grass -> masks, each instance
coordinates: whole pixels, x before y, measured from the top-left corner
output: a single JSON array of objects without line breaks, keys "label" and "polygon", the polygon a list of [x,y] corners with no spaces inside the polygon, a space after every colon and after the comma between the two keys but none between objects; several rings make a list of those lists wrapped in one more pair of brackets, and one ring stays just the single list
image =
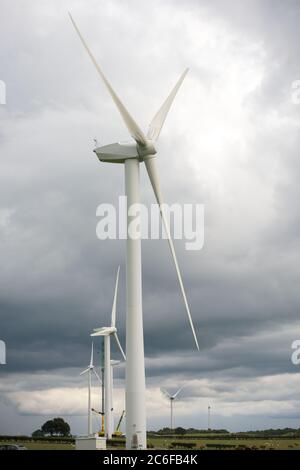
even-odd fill
[{"label": "grass", "polygon": [[[241,450],[245,449],[262,450],[300,450],[300,439],[293,438],[287,439],[274,438],[266,439],[247,439],[239,438],[232,439],[228,438],[226,439],[222,438],[218,439],[200,438],[181,439],[181,436],[176,436],[165,438],[161,437],[148,440],[149,450],[154,449],[174,449],[178,450],[187,448],[184,445],[191,443],[195,445],[191,448],[194,450]],[[29,450],[75,450],[75,446],[71,444],[67,444],[51,442],[19,441],[21,442],[15,441],[0,441],[0,444],[19,444],[24,446]],[[125,447],[114,447],[112,450],[120,449]],[[176,447],[172,447],[172,443],[176,443]]]},{"label": "grass", "polygon": [[242,450],[246,449],[269,450],[300,450],[300,439],[282,439],[278,438],[268,439],[245,439],[241,438],[235,439],[225,438],[218,439],[200,438],[194,438],[183,440],[178,436],[174,436],[174,438],[163,439],[165,438],[151,439],[149,441],[150,445],[157,449],[165,449],[172,448],[172,443],[182,443],[182,446],[176,446],[176,449],[184,449],[185,442],[186,444],[192,443],[196,444],[192,449],[213,450]]}]

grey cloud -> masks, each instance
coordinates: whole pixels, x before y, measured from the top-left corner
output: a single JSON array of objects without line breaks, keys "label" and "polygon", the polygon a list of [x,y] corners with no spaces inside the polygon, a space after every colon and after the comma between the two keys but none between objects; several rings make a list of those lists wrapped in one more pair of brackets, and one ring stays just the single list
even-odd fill
[{"label": "grey cloud", "polygon": [[[197,376],[211,380],[218,373],[225,382],[216,388],[216,394],[227,394],[231,378],[245,380],[270,374],[299,373],[289,360],[290,344],[299,330],[298,253],[299,107],[290,103],[289,89],[292,80],[299,78],[299,43],[298,39],[299,7],[298,2],[216,1],[209,2],[153,2],[149,5],[134,1],[103,5],[93,0],[88,7],[80,1],[72,11],[110,79],[138,121],[145,127],[167,94],[180,72],[189,64],[191,70],[169,117],[160,142],[159,164],[166,202],[200,202],[206,205],[205,247],[201,252],[185,252],[182,241],[175,242],[201,345],[200,354],[194,350],[166,241],[147,241],[143,245],[145,343],[148,382],[156,385],[177,377],[189,381]],[[109,321],[115,270],[122,264],[118,324],[122,343],[125,339],[124,242],[96,240],[96,206],[102,202],[115,203],[124,190],[122,168],[100,164],[92,152],[94,136],[104,143],[127,138],[126,130],[76,37],[66,15],[69,2],[61,2],[59,7],[44,0],[18,2],[18,14],[14,14],[14,2],[3,1],[0,32],[2,73],[8,89],[8,105],[0,109],[1,183],[0,230],[0,338],[6,340],[8,348],[8,365],[0,371],[2,378],[12,377],[11,388],[18,374],[50,373],[67,368],[72,371],[85,365],[90,349],[89,333],[93,327]],[[148,203],[153,201],[150,185],[142,169],[142,199]],[[248,76],[262,80],[246,93]],[[255,418],[240,417],[241,426],[255,425]],[[8,422],[11,413],[2,406],[1,416]],[[41,385],[52,388],[49,376]],[[182,417],[183,422],[192,423],[191,417]],[[122,386],[124,370],[118,376]]]}]

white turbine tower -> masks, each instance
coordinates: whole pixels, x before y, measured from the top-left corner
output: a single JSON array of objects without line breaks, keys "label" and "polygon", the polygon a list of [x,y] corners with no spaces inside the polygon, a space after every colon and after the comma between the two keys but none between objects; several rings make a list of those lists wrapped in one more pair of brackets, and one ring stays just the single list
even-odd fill
[{"label": "white turbine tower", "polygon": [[98,328],[94,329],[94,333],[91,334],[92,337],[103,336],[104,338],[104,369],[105,407],[105,433],[108,439],[112,438],[113,429],[112,406],[112,370],[110,354],[110,337],[113,336],[122,355],[125,361],[126,359],[124,352],[122,348],[117,334],[116,323],[116,308],[118,287],[119,275],[120,267],[118,267],[115,288],[111,316],[111,327],[106,327]]},{"label": "white turbine tower", "polygon": [[208,409],[208,431],[212,430],[211,429],[211,407],[209,404]]},{"label": "white turbine tower", "polygon": [[170,429],[173,430],[173,423],[174,425],[173,418],[173,404],[179,394],[183,388],[182,386],[176,393],[172,395],[167,391],[165,389],[161,388],[161,392],[170,400]]},{"label": "white turbine tower", "polygon": [[111,363],[111,427],[114,432],[114,410],[113,399],[114,381],[114,367],[118,366],[121,362],[122,361],[115,360],[111,360],[110,365]]},{"label": "white turbine tower", "polygon": [[93,360],[93,344],[92,342],[91,354],[90,363],[87,369],[86,369],[79,375],[83,375],[88,374],[88,435],[92,435],[92,425],[91,396],[92,377],[92,373],[94,373],[100,383],[101,383],[101,380],[96,371],[94,367]]},{"label": "white turbine tower", "polygon": [[146,421],[145,388],[144,346],[143,331],[142,296],[141,247],[141,240],[139,236],[132,236],[130,232],[130,225],[133,220],[137,224],[137,215],[130,212],[132,207],[140,202],[140,182],[139,177],[140,163],[144,162],[158,204],[174,263],[185,307],[198,351],[199,347],[184,288],[167,219],[162,205],[163,201],[156,164],[156,155],[155,143],[159,136],[169,110],[177,92],[185,77],[187,70],[181,76],[166,100],[152,120],[146,136],[129,113],[106,78],[82,36],[76,24],[70,15],[73,24],[83,45],[118,109],[131,136],[135,142],[121,143],[115,143],[94,149],[99,161],[113,163],[123,163],[125,168],[125,188],[127,199],[127,223],[126,258],[126,382],[126,448],[146,449]]}]

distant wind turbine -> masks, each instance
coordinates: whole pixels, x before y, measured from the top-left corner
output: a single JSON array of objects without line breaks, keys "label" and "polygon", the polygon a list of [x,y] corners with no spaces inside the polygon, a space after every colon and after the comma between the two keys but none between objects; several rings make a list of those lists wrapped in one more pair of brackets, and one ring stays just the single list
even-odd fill
[{"label": "distant wind turbine", "polygon": [[112,422],[112,389],[111,391],[112,385],[111,381],[112,379],[111,363],[110,354],[110,337],[113,336],[122,355],[125,361],[126,357],[121,345],[117,334],[116,321],[116,308],[118,287],[119,275],[120,267],[118,267],[113,301],[111,316],[111,326],[109,327],[96,328],[91,335],[93,337],[104,336],[104,369],[105,407],[105,432],[106,436],[110,439],[112,435],[113,431]]},{"label": "distant wind turbine", "polygon": [[176,393],[172,395],[167,391],[165,389],[161,388],[161,392],[163,393],[165,397],[169,399],[170,403],[170,418],[171,424],[170,429],[173,430],[173,403],[176,399],[179,394],[183,388],[182,386]]},{"label": "distant wind turbine", "polygon": [[92,377],[92,373],[94,373],[98,380],[101,385],[101,380],[95,369],[93,362],[93,353],[94,355],[93,348],[93,343],[92,341],[91,354],[90,363],[87,369],[80,373],[80,375],[83,375],[88,374],[88,435],[92,435],[92,420],[91,399],[91,395]]}]

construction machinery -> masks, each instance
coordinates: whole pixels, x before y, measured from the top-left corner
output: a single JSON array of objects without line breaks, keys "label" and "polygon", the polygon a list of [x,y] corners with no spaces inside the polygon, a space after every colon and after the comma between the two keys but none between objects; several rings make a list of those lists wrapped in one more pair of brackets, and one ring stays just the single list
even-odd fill
[{"label": "construction machinery", "polygon": [[123,434],[120,430],[120,427],[122,422],[125,415],[125,411],[124,409],[121,415],[117,426],[116,429],[113,434],[113,437],[119,437],[123,436]]},{"label": "construction machinery", "polygon": [[103,411],[99,411],[93,408],[92,407],[91,411],[96,414],[101,416],[101,430],[97,433],[99,437],[101,437],[105,436],[105,432],[104,419],[104,413]]}]

